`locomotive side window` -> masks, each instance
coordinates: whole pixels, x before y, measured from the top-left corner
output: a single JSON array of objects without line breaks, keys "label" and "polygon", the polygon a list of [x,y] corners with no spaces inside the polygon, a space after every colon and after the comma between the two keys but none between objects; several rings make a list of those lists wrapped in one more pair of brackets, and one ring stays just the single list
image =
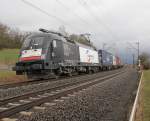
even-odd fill
[{"label": "locomotive side window", "polygon": [[53,42],[54,41],[50,42],[50,52],[51,50],[50,54],[51,52],[51,57],[54,57],[54,51]]},{"label": "locomotive side window", "polygon": [[53,47],[56,48],[57,47],[56,40],[53,40]]},{"label": "locomotive side window", "polygon": [[56,50],[55,49],[57,46],[56,40],[52,40],[51,46],[51,50],[52,52],[51,53],[53,58],[55,56],[55,52]]},{"label": "locomotive side window", "polygon": [[52,45],[51,50],[51,56],[53,59],[54,60],[56,61],[54,62],[59,61],[60,61],[62,54],[62,41],[58,39],[53,39],[51,42],[51,47]]}]

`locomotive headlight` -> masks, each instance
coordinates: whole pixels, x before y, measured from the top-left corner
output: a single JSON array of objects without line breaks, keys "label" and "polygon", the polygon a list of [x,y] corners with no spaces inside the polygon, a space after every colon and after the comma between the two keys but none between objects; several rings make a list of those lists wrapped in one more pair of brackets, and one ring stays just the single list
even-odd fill
[{"label": "locomotive headlight", "polygon": [[45,54],[42,54],[41,57],[42,60],[46,59],[45,58]]}]

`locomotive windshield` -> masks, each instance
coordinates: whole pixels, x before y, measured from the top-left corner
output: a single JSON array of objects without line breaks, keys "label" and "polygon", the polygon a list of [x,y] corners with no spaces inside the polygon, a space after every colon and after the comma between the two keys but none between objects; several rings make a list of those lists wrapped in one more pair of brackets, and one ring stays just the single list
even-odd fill
[{"label": "locomotive windshield", "polygon": [[44,39],[44,37],[32,37],[25,39],[25,40],[22,47],[23,50],[33,49],[37,49],[42,48]]}]

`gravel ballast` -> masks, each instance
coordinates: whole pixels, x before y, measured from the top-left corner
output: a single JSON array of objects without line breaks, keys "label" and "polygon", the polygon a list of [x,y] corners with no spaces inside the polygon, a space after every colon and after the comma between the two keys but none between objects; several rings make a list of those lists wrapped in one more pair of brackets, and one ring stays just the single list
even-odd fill
[{"label": "gravel ballast", "polygon": [[[58,80],[60,81],[52,81],[41,83],[29,85],[15,87],[6,89],[0,89],[0,100],[6,99],[12,97],[17,96],[28,93],[38,91],[45,89],[49,89],[49,88],[64,84],[70,83],[71,82],[75,82],[80,80],[80,77],[73,77],[73,78]],[[91,75],[91,77],[95,75],[98,76],[96,75],[101,76],[105,76],[119,71],[120,70],[116,70],[113,72],[114,71],[103,72]],[[90,79],[90,75],[86,75],[87,78],[89,76]],[[122,70],[124,69],[119,69]]]},{"label": "gravel ballast", "polygon": [[88,88],[87,89],[72,96],[68,99],[67,99],[62,102],[57,102],[56,105],[47,107],[46,110],[39,112],[34,112],[31,116],[27,117],[25,116],[21,116],[19,117],[19,121],[125,121],[127,120],[127,116],[129,109],[129,105],[131,102],[133,98],[133,93],[136,90],[138,81],[138,74],[135,70],[131,69],[128,70],[128,71],[120,76],[114,78]]}]

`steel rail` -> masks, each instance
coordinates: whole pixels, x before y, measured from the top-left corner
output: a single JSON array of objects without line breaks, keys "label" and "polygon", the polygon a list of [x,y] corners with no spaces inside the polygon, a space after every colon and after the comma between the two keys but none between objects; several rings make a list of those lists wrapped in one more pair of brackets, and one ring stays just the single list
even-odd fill
[{"label": "steel rail", "polygon": [[[88,75],[86,74],[82,75],[80,75],[74,76],[74,75],[71,77],[62,76],[58,79],[51,78],[51,79],[37,80],[29,80],[28,82],[28,80],[20,82],[10,83],[4,84],[0,84],[0,89],[4,89],[16,87],[20,86],[24,86],[34,84],[38,84],[47,82],[58,81],[65,79],[72,79],[82,77]],[[102,71],[104,72],[97,72],[100,73],[104,73],[107,71]],[[121,68],[122,69],[117,69],[116,71],[123,69]]]},{"label": "steel rail", "polygon": [[[15,102],[16,100],[20,100],[28,97],[31,96],[37,95],[37,93],[40,94],[47,92],[53,91],[56,90],[67,87],[67,86],[71,86],[79,83],[83,83],[85,81],[89,81],[93,79],[95,79],[101,77],[99,75],[95,75],[97,76],[91,75],[89,76],[95,76],[93,77],[95,78],[92,77],[92,78],[88,76],[84,77],[86,76],[77,77],[79,78],[74,78],[74,80],[78,80],[77,79],[80,81],[74,82],[69,83],[56,86],[52,87],[48,89],[45,89],[38,91],[26,93],[22,95],[11,97],[6,99],[0,100],[0,106],[2,106],[10,102]],[[104,77],[106,76],[101,76]]]},{"label": "steel rail", "polygon": [[[111,75],[100,78],[101,77],[94,79],[92,79],[83,83],[81,83],[64,88],[58,92],[57,91],[54,95],[52,92],[52,95],[49,95],[45,97],[40,98],[24,104],[21,104],[21,105],[9,108],[1,112],[0,113],[0,119],[3,118],[8,117],[20,112],[21,111],[27,110],[33,107],[34,106],[40,105],[48,101],[54,101],[52,100],[57,99],[68,94],[70,94],[79,90],[84,89],[96,84],[104,82],[106,80],[116,77],[121,74],[125,72],[126,71],[123,71],[115,74],[111,74]],[[30,96],[30,95],[31,94],[27,95]]]}]

